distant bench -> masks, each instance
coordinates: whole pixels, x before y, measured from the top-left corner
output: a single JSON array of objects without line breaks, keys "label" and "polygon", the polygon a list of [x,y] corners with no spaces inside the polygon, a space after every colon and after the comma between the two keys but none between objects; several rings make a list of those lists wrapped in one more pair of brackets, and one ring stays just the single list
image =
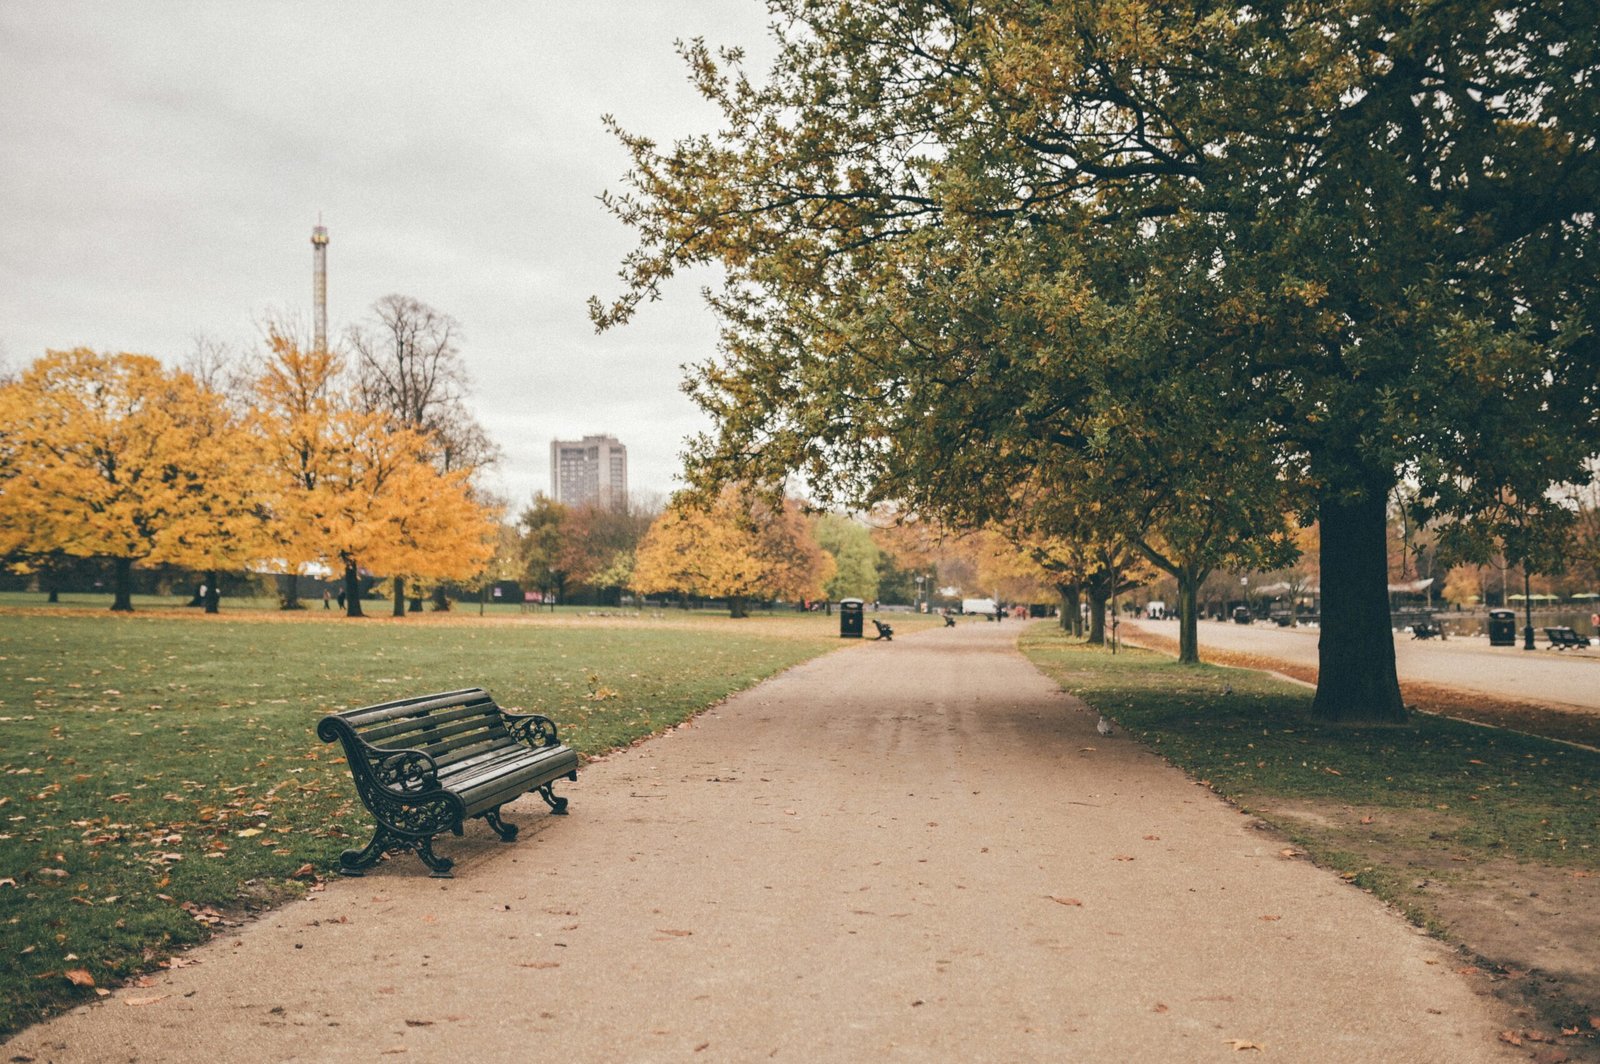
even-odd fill
[{"label": "distant bench", "polygon": [[503,711],[484,689],[474,688],[389,702],[325,716],[316,731],[324,742],[341,741],[359,796],[378,824],[367,847],[342,853],[339,872],[359,877],[389,850],[413,850],[436,877],[449,877],[454,861],[432,853],[432,837],[446,829],[460,836],[467,818],[480,817],[507,843],[515,839],[519,828],[500,819],[501,806],[535,789],[557,815],[566,813],[567,798],[554,796],[551,785],[557,779],[577,780],[578,755],[559,741],[555,724],[544,716]]},{"label": "distant bench", "polygon": [[873,618],[872,622],[879,634],[874,638],[878,640],[888,641],[892,641],[893,631],[892,626]]},{"label": "distant bench", "polygon": [[1434,638],[1445,639],[1443,625],[1435,621],[1423,621],[1412,625],[1412,638],[1423,640]]},{"label": "distant bench", "polygon": [[1544,630],[1551,648],[1562,650],[1570,648],[1577,649],[1586,648],[1591,645],[1591,639],[1578,633],[1570,627],[1545,627]]}]

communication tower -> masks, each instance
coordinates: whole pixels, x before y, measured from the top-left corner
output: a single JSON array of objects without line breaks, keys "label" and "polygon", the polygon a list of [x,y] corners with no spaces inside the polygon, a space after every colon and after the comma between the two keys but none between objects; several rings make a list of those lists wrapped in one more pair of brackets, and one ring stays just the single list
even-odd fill
[{"label": "communication tower", "polygon": [[314,342],[316,351],[325,351],[327,346],[327,324],[326,249],[329,242],[328,230],[320,222],[314,228],[310,239],[314,250]]}]

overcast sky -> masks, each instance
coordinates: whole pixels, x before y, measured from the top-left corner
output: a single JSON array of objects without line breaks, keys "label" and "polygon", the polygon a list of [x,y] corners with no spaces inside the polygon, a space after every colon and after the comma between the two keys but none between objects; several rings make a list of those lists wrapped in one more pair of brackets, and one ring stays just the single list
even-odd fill
[{"label": "overcast sky", "polygon": [[600,123],[604,113],[660,141],[716,127],[715,113],[690,88],[673,41],[696,36],[770,55],[760,0],[391,3],[3,0],[0,23],[0,360],[16,371],[50,348],[142,352],[180,364],[200,334],[247,350],[258,343],[257,322],[272,310],[311,321],[312,228],[320,217],[329,230],[329,335],[365,317],[374,301],[392,292],[413,296],[459,319],[477,416],[506,453],[492,485],[517,504],[549,486],[548,441],[593,433],[614,433],[628,448],[632,489],[665,492],[674,486],[684,438],[705,423],[679,388],[681,365],[713,351],[716,330],[697,293],[705,279],[681,278],[627,327],[596,337],[586,315],[586,297],[616,295],[618,260],[632,245],[631,233],[602,211],[595,196],[618,186],[627,158]]}]

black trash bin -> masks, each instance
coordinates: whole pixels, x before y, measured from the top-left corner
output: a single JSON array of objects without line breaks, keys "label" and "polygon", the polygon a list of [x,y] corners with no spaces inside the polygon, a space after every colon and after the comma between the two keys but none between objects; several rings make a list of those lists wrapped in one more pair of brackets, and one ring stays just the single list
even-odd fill
[{"label": "black trash bin", "polygon": [[1516,646],[1516,613],[1509,609],[1494,609],[1489,611],[1488,629],[1491,646]]},{"label": "black trash bin", "polygon": [[840,630],[841,638],[862,638],[864,623],[864,602],[860,599],[844,599],[839,602]]}]

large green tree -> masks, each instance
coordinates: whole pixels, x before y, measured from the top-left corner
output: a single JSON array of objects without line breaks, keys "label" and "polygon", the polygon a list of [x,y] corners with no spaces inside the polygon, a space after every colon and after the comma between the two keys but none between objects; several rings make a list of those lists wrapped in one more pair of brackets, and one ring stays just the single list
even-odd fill
[{"label": "large green tree", "polygon": [[[1154,288],[1194,300],[1212,335],[1185,350],[1200,371],[1179,381],[1195,417],[1211,417],[1204,388],[1263,441],[1302,518],[1320,521],[1324,604],[1317,714],[1327,720],[1402,719],[1386,600],[1384,521],[1389,490],[1404,475],[1431,519],[1459,524],[1465,540],[1562,520],[1565,510],[1538,501],[1600,447],[1596,333],[1596,24],[1595,3],[1331,0],[1240,6],[1192,0],[1154,7],[1131,0],[1022,0],[981,6],[937,0],[771,0],[780,54],[765,80],[748,77],[737,56],[693,44],[685,52],[700,90],[722,110],[721,130],[670,147],[622,133],[635,165],[613,210],[640,233],[618,301],[592,308],[601,326],[623,322],[681,266],[717,262],[728,279],[713,300],[726,328],[722,356],[697,368],[693,386],[717,427],[696,449],[695,475],[710,480],[800,470],[825,498],[903,498],[919,509],[1009,506],[1022,471],[1061,465],[1097,444],[1088,411],[1143,383],[1098,372],[1125,338],[1107,324]],[[1223,471],[1230,452],[1196,439],[1181,460]]]}]

